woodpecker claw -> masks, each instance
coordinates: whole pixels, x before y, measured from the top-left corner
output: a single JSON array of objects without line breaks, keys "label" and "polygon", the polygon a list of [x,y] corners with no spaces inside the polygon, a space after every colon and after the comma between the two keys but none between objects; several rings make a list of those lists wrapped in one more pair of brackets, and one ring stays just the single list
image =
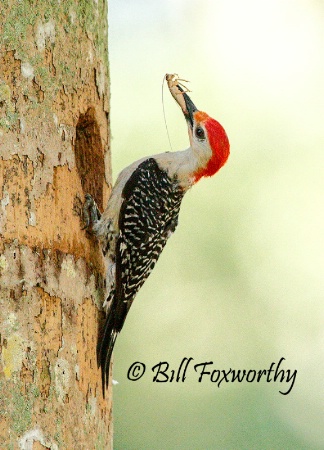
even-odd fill
[{"label": "woodpecker claw", "polygon": [[93,228],[94,223],[100,220],[101,215],[97,205],[96,203],[90,194],[85,194],[85,199],[86,199],[83,206],[83,219],[84,225],[82,228],[82,230],[86,229],[91,232]]}]

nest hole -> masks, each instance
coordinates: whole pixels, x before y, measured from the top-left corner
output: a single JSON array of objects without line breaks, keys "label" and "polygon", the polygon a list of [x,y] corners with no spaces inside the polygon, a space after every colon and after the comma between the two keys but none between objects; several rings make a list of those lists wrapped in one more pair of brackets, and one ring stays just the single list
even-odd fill
[{"label": "nest hole", "polygon": [[76,128],[75,155],[77,168],[81,181],[81,183],[84,194],[89,193],[95,200],[100,210],[103,210],[103,189],[105,173],[104,156],[104,152],[101,139],[99,126],[95,116],[95,111],[93,107],[90,107],[85,114],[80,115]]}]

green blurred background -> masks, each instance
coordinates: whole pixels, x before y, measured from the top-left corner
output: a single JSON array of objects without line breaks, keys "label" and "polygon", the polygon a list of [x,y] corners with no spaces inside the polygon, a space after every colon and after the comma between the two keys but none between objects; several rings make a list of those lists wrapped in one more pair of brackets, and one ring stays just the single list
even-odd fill
[{"label": "green blurred background", "polygon": [[[114,446],[115,450],[167,449],[324,449],[324,368],[323,299],[324,295],[323,232],[324,152],[323,111],[324,49],[323,40],[324,4],[321,0],[269,1],[245,0],[109,0],[109,43],[111,78],[112,160],[114,180],[122,168],[142,156],[170,150],[162,110],[161,89],[163,74],[175,72],[190,81],[191,97],[195,104],[223,124],[231,141],[231,156],[225,167],[214,178],[201,180],[184,198],[178,229],[167,245],[155,269],[136,298],[114,351],[114,379],[120,383],[113,387],[114,411]],[[151,367],[161,361],[167,361],[176,369],[184,357],[193,357],[196,363],[214,360],[214,369],[265,369],[285,356],[284,369],[298,370],[296,382],[289,395],[278,394],[287,384],[259,382],[215,385],[207,381],[198,383],[192,367],[185,383],[153,383]],[[185,149],[188,145],[186,125],[180,110],[165,87],[164,96],[166,115],[173,150]],[[148,372],[137,383],[127,380],[127,370],[134,361],[143,361]]]}]

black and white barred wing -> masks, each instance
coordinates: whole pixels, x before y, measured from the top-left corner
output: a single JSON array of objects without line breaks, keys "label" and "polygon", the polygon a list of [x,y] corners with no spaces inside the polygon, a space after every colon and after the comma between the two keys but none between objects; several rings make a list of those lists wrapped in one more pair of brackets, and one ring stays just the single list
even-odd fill
[{"label": "black and white barred wing", "polygon": [[[154,267],[170,235],[176,228],[178,221],[178,216],[183,193],[169,177],[166,172],[160,169],[154,159],[150,158],[139,165],[126,184],[123,191],[124,199],[119,218],[119,225],[120,233],[117,244],[116,261],[116,299],[118,303],[123,303],[125,308],[120,308],[120,312],[127,312],[136,294]],[[121,321],[120,330],[125,317],[120,317]]]}]

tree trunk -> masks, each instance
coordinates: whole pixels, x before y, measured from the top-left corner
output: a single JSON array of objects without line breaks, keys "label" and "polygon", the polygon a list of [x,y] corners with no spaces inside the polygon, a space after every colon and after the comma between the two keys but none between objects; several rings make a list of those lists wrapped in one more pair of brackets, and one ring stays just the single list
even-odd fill
[{"label": "tree trunk", "polygon": [[102,398],[101,379],[96,360],[96,347],[104,290],[104,268],[99,246],[81,229],[80,212],[85,193],[89,192],[96,200],[100,209],[107,201],[110,183],[108,61],[107,38],[107,0],[19,0],[2,0],[0,7],[0,280],[0,449],[110,449],[112,437],[111,410],[111,389],[106,396],[106,401]]}]

